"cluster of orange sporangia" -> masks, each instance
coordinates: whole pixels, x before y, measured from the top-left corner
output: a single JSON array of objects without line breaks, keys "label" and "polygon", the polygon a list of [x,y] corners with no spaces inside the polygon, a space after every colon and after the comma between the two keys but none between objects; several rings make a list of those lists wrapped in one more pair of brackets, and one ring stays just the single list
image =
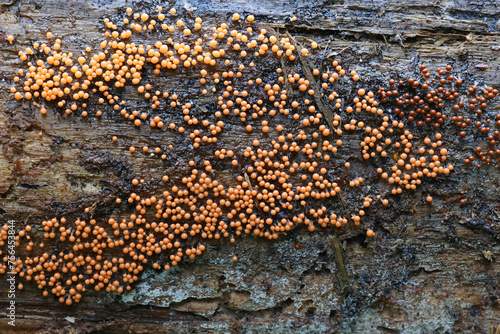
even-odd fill
[{"label": "cluster of orange sporangia", "polygon": [[[388,204],[385,193],[374,194],[368,191],[355,202],[346,204],[341,193],[353,187],[363,186],[364,179],[359,176],[339,180],[335,172],[351,167],[347,159],[353,153],[341,154],[343,131],[361,133],[360,158],[378,164],[377,173],[388,182],[387,195],[415,190],[424,179],[450,173],[454,166],[446,163],[448,150],[443,147],[440,133],[424,136],[413,135],[403,121],[394,116],[404,117],[407,105],[419,104],[427,97],[427,104],[440,103],[439,96],[397,99],[402,106],[398,112],[386,113],[372,91],[357,87],[355,97],[342,96],[333,87],[339,79],[354,87],[359,85],[360,75],[354,71],[348,71],[337,61],[329,61],[324,71],[314,68],[309,58],[319,46],[315,41],[306,49],[290,35],[281,35],[270,29],[259,28],[251,14],[244,19],[237,13],[227,22],[208,28],[201,18],[181,18],[173,7],[166,11],[160,7],[156,13],[133,13],[129,7],[122,22],[104,20],[107,29],[99,50],[94,52],[89,48],[79,56],[63,51],[60,40],[47,33],[48,40],[19,52],[20,60],[28,65],[13,79],[17,83],[11,90],[15,98],[29,100],[45,114],[50,110],[99,118],[108,113],[118,113],[137,127],[149,126],[155,131],[169,131],[190,141],[192,149],[202,163],[189,160],[190,172],[186,175],[164,175],[162,192],[152,196],[133,193],[116,201],[135,205],[135,212],[126,219],[95,220],[90,216],[70,222],[63,218],[53,218],[34,228],[27,226],[16,236],[16,245],[25,247],[30,256],[16,260],[14,272],[28,281],[34,280],[44,295],[52,294],[68,305],[80,301],[83,292],[88,289],[120,292],[128,290],[147,266],[168,270],[185,258],[193,259],[205,250],[202,239],[229,238],[232,243],[243,233],[273,239],[299,225],[305,225],[309,231],[330,226],[341,227],[350,221],[359,224],[367,209],[375,203]],[[175,79],[180,73],[198,81],[196,98],[187,98],[180,92],[161,90],[161,82]],[[176,147],[159,144],[154,147],[129,147],[130,152],[141,151],[165,160]],[[122,88],[134,86],[149,108],[136,108],[128,102]],[[242,130],[240,142],[247,142],[243,147],[221,139],[229,124]],[[232,184],[223,184],[217,180],[218,166],[231,169],[237,176]],[[439,124],[446,118],[423,107],[422,111],[408,111],[411,123],[419,113]],[[399,94],[391,81],[391,91],[379,90],[383,103]],[[35,244],[30,237],[34,233],[42,233],[47,244],[56,243],[58,247],[49,247],[42,243]],[[8,229],[5,225],[0,235],[0,246],[4,246]],[[214,101],[209,109],[202,100],[205,96]],[[0,273],[6,272],[8,256],[0,266]],[[138,186],[146,181],[137,177],[131,183]],[[367,237],[375,236],[374,232],[368,228]],[[367,116],[371,124],[364,124]]]},{"label": "cluster of orange sporangia", "polygon": [[[498,95],[498,90],[487,86],[478,87],[477,81],[467,88],[462,77],[453,75],[453,67],[449,64],[443,69],[437,68],[435,75],[431,74],[425,65],[420,65],[421,82],[416,78],[409,78],[405,81],[390,79],[388,88],[380,88],[378,92],[381,97],[381,102],[387,106],[392,105],[394,114],[400,118],[404,118],[410,123],[415,123],[419,127],[433,123],[434,128],[440,128],[446,119],[447,115],[451,115],[451,121],[460,129],[459,136],[464,138],[467,134],[467,128],[473,128],[468,131],[478,137],[486,137],[488,143],[487,147],[477,146],[475,151],[480,160],[475,166],[480,169],[483,164],[489,164],[496,162],[500,165],[500,119],[500,112],[496,113],[493,120],[487,117],[488,113],[488,103]],[[464,160],[465,165],[475,161],[475,157],[471,155]]]}]

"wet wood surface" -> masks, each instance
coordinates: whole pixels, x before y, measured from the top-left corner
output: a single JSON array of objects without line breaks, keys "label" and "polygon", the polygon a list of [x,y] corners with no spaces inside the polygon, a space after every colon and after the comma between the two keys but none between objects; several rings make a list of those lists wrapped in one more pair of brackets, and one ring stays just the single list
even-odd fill
[{"label": "wet wood surface", "polygon": [[[247,236],[233,245],[226,241],[210,242],[204,255],[193,261],[186,261],[168,272],[145,271],[131,291],[121,295],[94,293],[85,296],[80,304],[67,307],[51,297],[43,297],[35,286],[28,283],[16,294],[17,314],[15,329],[8,325],[3,313],[8,304],[6,275],[0,275],[0,333],[386,333],[487,333],[488,325],[500,325],[500,169],[492,165],[478,170],[463,164],[463,157],[471,153],[474,142],[459,141],[455,131],[444,129],[443,134],[456,163],[454,172],[445,178],[427,182],[411,196],[407,195],[370,217],[378,237],[368,240],[362,230],[348,227],[337,232],[296,230],[271,242]],[[129,5],[129,1],[95,0],[5,0],[0,2],[0,177],[0,222],[30,223],[33,227],[42,220],[58,216],[77,216],[96,203],[103,208],[95,215],[122,214],[114,203],[115,197],[131,192],[131,179],[146,172],[151,179],[167,174],[188,172],[181,152],[168,163],[127,152],[131,143],[139,147],[159,139],[158,134],[145,132],[139,136],[133,127],[110,117],[95,121],[49,113],[43,117],[29,103],[14,100],[8,88],[21,65],[16,53],[32,41],[43,40],[47,30],[62,39],[66,49],[75,53],[100,41],[102,18],[115,15]],[[259,23],[298,36],[309,37],[329,47],[327,51],[349,64],[375,86],[421,62],[434,69],[451,63],[466,75],[496,88],[500,87],[500,8],[497,1],[373,1],[255,1],[191,1],[177,3],[176,8],[187,8],[197,16],[213,20],[237,12],[254,14]],[[153,182],[142,190],[147,193],[161,187]],[[225,135],[238,141],[238,132],[234,130]],[[424,201],[429,193],[435,199],[430,205]],[[233,175],[221,173],[221,180],[230,180]],[[118,144],[109,139],[116,134],[121,135]],[[15,43],[7,42],[6,35],[15,35]],[[137,8],[157,5],[146,1]],[[499,110],[500,104],[496,100],[491,110]],[[467,205],[458,204],[461,198],[467,198]]]}]

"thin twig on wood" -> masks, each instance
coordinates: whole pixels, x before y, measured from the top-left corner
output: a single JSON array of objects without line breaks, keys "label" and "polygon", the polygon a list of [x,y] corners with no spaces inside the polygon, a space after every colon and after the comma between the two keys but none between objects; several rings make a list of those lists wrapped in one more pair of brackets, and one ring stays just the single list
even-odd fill
[{"label": "thin twig on wood", "polygon": [[293,38],[287,30],[286,34],[290,41],[296,48],[298,52],[299,58],[303,66],[304,73],[314,91],[313,97],[319,109],[325,117],[330,128],[333,126],[334,116],[332,112],[327,107],[323,101],[321,96],[319,87],[311,71],[313,67],[310,60],[302,56],[301,51],[303,48],[301,44]]},{"label": "thin twig on wood", "polygon": [[[287,93],[288,96],[293,96],[293,89],[290,84],[288,77],[287,70],[285,65],[283,53],[280,57],[280,61],[285,80],[285,86]],[[268,28],[268,29],[277,39],[279,43],[280,36],[279,29],[278,27],[276,31],[272,28]]]},{"label": "thin twig on wood", "polygon": [[342,249],[339,243],[336,234],[332,238],[334,248],[334,252],[335,260],[337,268],[337,278],[338,278],[342,293],[347,292],[350,290],[349,280],[345,266]]}]

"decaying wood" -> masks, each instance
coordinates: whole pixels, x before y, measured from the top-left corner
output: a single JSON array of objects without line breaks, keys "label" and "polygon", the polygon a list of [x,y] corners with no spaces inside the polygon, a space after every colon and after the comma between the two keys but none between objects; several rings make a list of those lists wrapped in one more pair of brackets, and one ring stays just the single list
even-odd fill
[{"label": "decaying wood", "polygon": [[[412,196],[403,197],[370,218],[378,236],[368,241],[361,230],[347,227],[332,238],[332,234],[298,229],[271,243],[248,237],[233,245],[226,241],[209,243],[207,253],[192,262],[187,261],[168,272],[145,272],[131,292],[120,296],[98,293],[86,296],[80,305],[62,306],[54,299],[42,297],[35,286],[28,284],[17,295],[17,318],[15,330],[0,319],[0,333],[192,333],[486,333],[500,324],[500,169],[493,167],[477,170],[465,166],[460,162],[474,144],[459,142],[456,136],[444,129],[445,140],[457,161],[454,174],[426,184]],[[2,76],[0,96],[0,222],[14,220],[18,225],[28,222],[35,227],[42,219],[80,214],[84,208],[99,204],[96,216],[128,213],[115,211],[114,198],[130,192],[132,176],[148,171],[151,178],[188,169],[183,157],[172,157],[172,165],[126,153],[126,144],[114,144],[109,138],[118,132],[123,143],[148,144],[148,134],[137,138],[135,128],[105,117],[99,123],[50,113],[43,117],[30,104],[13,100],[8,86],[20,65],[16,52],[31,41],[43,40],[48,29],[61,38],[67,50],[77,53],[100,40],[102,32],[99,23],[103,17],[117,15],[130,1],[115,0],[0,0],[0,72]],[[408,0],[393,2],[374,0],[319,1],[252,0],[219,1],[188,0],[178,1],[177,8],[188,6],[198,16],[214,20],[234,12],[253,13],[260,23],[291,35],[312,38],[325,47],[325,57],[338,58],[363,75],[374,85],[405,73],[417,63],[423,63],[434,69],[452,63],[467,75],[499,88],[500,59],[500,8],[497,1],[452,1]],[[0,275],[0,314],[4,313],[7,303],[5,275]],[[424,203],[423,194],[435,197],[433,204]],[[13,34],[17,39],[11,45],[5,38]],[[467,205],[458,205],[461,197],[467,198]],[[148,8],[152,0],[136,5]],[[227,136],[237,138],[236,131]]]}]

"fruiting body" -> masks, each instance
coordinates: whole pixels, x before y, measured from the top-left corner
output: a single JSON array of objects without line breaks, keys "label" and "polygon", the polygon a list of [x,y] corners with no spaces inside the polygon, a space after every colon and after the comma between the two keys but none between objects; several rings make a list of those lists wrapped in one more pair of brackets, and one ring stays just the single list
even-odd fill
[{"label": "fruiting body", "polygon": [[[11,89],[14,98],[31,100],[43,116],[55,110],[68,115],[77,113],[83,117],[106,117],[106,113],[114,113],[139,131],[147,127],[152,131],[169,133],[190,142],[192,149],[205,155],[189,161],[190,172],[186,175],[163,175],[160,181],[162,188],[155,194],[132,193],[125,197],[113,199],[117,206],[134,205],[136,210],[126,219],[109,218],[100,222],[91,217],[95,207],[85,209],[85,217],[71,222],[64,218],[45,220],[35,232],[28,226],[17,236],[34,255],[16,263],[15,272],[28,280],[34,279],[45,295],[51,293],[68,305],[79,301],[86,289],[122,292],[129,289],[150,262],[155,269],[169,269],[185,258],[193,259],[205,251],[204,239],[228,238],[234,243],[243,233],[272,240],[300,225],[312,232],[319,228],[338,228],[350,222],[357,226],[373,206],[389,205],[387,197],[417,190],[424,180],[451,173],[453,165],[447,162],[449,150],[443,146],[440,132],[425,137],[415,135],[408,123],[422,126],[415,117],[419,114],[437,130],[446,119],[445,113],[428,110],[409,112],[405,123],[403,116],[421,102],[439,105],[441,92],[424,97],[398,96],[394,80],[389,81],[390,89],[378,89],[382,104],[393,102],[402,106],[394,113],[399,119],[386,111],[370,89],[361,86],[363,77],[355,71],[347,71],[337,60],[325,62],[324,72],[306,66],[308,58],[318,55],[319,43],[311,42],[311,50],[304,48],[291,35],[280,35],[270,29],[259,29],[251,23],[256,19],[250,14],[245,22],[239,14],[232,14],[232,21],[208,28],[201,18],[180,18],[175,8],[155,13],[135,13],[128,7],[123,24],[104,20],[108,29],[98,51],[91,53],[90,48],[79,57],[62,51],[60,39],[41,45],[37,43],[18,54],[28,68],[19,72],[18,84]],[[349,174],[349,154],[343,154],[344,133],[359,134],[359,161],[374,164],[381,180],[390,185],[388,191],[364,194],[344,208],[342,192],[365,187],[363,176]],[[161,80],[169,79],[183,70],[196,81],[197,96],[206,96],[214,101],[208,109],[202,99],[187,99],[182,92],[162,90]],[[154,156],[165,161],[176,147],[159,142],[138,146],[130,141],[126,154]],[[55,254],[43,253],[43,244],[35,245],[29,238],[30,233],[42,233],[47,242],[57,242],[62,252]],[[127,102],[123,88],[132,86],[149,107],[141,109]],[[247,143],[245,147],[224,140],[223,135],[229,125],[236,128]],[[335,84],[343,79],[357,88],[352,99],[335,91]],[[222,184],[217,177],[220,170],[230,171],[235,176],[232,184]],[[154,43],[143,45],[143,32],[163,34]],[[131,180],[135,190],[150,180],[146,173]],[[398,86],[426,87],[412,79]],[[496,97],[497,91],[486,88],[488,98]],[[270,62],[274,67],[273,73],[258,73],[269,69]],[[112,137],[113,142],[125,141],[117,134]],[[0,240],[6,240],[7,227],[0,234]],[[372,238],[376,233],[369,228],[365,234]],[[5,271],[7,265],[1,264],[0,273]]]}]

